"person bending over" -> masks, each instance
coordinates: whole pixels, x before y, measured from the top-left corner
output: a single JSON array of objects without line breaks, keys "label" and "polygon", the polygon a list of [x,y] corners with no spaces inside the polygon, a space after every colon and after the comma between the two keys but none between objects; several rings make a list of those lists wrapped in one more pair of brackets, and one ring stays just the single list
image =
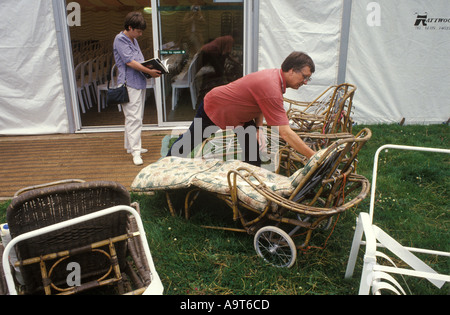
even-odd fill
[{"label": "person bending over", "polygon": [[309,82],[312,75],[315,71],[315,65],[312,59],[304,52],[292,52],[283,62],[280,69],[268,69],[249,74],[226,85],[216,87],[206,94],[199,106],[194,120],[189,128],[170,148],[167,156],[188,156],[195,147],[200,144],[213,133],[220,129],[233,129],[238,137],[238,141],[243,151],[243,161],[260,167],[261,163],[259,148],[264,145],[261,128],[264,118],[268,126],[277,128],[281,137],[295,150],[309,159],[315,152],[305,144],[301,138],[290,128],[288,119],[284,107],[283,96],[287,88],[298,89]]}]

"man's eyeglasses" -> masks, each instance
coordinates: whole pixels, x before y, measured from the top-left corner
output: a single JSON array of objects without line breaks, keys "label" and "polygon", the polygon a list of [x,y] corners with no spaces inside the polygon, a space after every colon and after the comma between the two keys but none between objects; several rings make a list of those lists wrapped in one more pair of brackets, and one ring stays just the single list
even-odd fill
[{"label": "man's eyeglasses", "polygon": [[310,82],[312,80],[311,76],[306,76],[301,72],[299,73],[301,73],[303,77],[303,81],[306,82]]}]

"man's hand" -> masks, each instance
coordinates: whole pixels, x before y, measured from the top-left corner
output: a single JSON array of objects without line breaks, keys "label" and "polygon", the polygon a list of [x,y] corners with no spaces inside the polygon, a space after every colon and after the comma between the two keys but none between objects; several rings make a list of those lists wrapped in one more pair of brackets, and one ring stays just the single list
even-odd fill
[{"label": "man's hand", "polygon": [[259,151],[264,151],[266,149],[267,145],[265,137],[263,132],[261,128],[257,128],[257,140],[259,144]]},{"label": "man's hand", "polygon": [[309,159],[314,155],[315,151],[314,151],[306,145],[302,139],[291,129],[289,125],[281,125],[283,126],[279,126],[279,133],[282,138],[294,149],[299,153],[303,155]]}]

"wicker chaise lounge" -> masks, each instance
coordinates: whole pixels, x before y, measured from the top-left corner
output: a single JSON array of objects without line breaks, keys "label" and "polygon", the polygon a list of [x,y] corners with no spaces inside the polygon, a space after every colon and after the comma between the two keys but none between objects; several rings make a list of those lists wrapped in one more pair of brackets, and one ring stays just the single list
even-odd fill
[{"label": "wicker chaise lounge", "polygon": [[[289,177],[274,173],[236,160],[226,161],[214,159],[190,159],[174,157],[166,157],[142,169],[132,183],[132,190],[140,192],[161,191],[165,192],[171,213],[175,215],[170,198],[170,194],[179,194],[187,190],[185,202],[185,216],[189,219],[189,210],[199,191],[206,191],[225,201],[232,210],[234,220],[239,220],[242,224],[242,231],[255,235],[255,248],[258,254],[273,265],[283,267],[291,267],[295,261],[298,248],[307,248],[312,232],[324,222],[330,222],[333,216],[357,205],[366,197],[370,185],[366,178],[355,173],[353,165],[357,154],[361,148],[371,137],[370,129],[363,129],[359,134],[351,138],[338,140],[327,148],[319,151],[304,166]],[[306,229],[306,238],[299,246],[295,245],[291,237],[300,228]]]}]

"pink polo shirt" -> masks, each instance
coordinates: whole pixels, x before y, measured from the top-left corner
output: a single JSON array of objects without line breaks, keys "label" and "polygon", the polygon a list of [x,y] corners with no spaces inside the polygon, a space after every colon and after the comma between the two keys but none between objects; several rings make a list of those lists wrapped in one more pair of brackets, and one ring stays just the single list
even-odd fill
[{"label": "pink polo shirt", "polygon": [[210,91],[204,98],[204,110],[213,123],[222,129],[233,128],[244,125],[245,123],[259,117],[261,112],[269,126],[275,126],[288,125],[289,121],[285,112],[283,102],[283,95],[286,89],[286,85],[280,69],[267,69],[252,73],[226,85],[217,87]]},{"label": "pink polo shirt", "polygon": [[208,53],[214,54],[223,55],[231,53],[233,47],[234,41],[233,37],[229,35],[225,36],[219,37],[209,43],[205,44],[201,49],[201,51]]}]

